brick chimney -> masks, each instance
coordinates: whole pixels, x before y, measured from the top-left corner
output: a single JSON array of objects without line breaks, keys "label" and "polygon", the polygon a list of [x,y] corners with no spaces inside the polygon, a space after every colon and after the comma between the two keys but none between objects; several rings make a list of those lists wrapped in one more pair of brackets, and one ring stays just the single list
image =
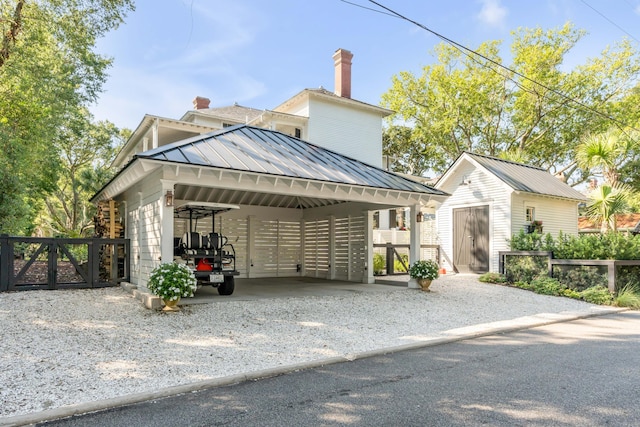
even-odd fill
[{"label": "brick chimney", "polygon": [[206,109],[208,109],[210,104],[210,99],[204,97],[196,96],[196,97],[193,101],[193,105],[195,110]]},{"label": "brick chimney", "polygon": [[351,98],[351,68],[353,55],[350,51],[343,49],[338,49],[333,55],[335,70],[335,84],[334,93],[338,96],[346,98]]}]

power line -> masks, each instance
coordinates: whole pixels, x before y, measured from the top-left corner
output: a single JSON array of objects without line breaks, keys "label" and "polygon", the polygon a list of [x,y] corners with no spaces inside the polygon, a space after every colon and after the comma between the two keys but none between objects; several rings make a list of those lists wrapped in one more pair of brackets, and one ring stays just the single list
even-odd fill
[{"label": "power line", "polygon": [[640,43],[640,40],[639,40],[620,26],[606,16],[598,10],[596,9],[584,0],[580,0],[581,2],[598,14],[610,23],[623,32],[636,41]]},{"label": "power line", "polygon": [[[452,40],[420,23],[409,18],[392,9],[385,6],[374,0],[367,0],[372,3],[388,12],[386,14],[404,20],[432,34],[453,46],[460,51],[476,62],[474,56],[477,56],[492,64],[505,70],[546,90],[557,95],[566,100],[577,105],[583,109],[606,119],[622,127],[627,127],[629,126],[608,115],[587,105],[582,102],[531,78],[500,63],[480,53]],[[380,12],[345,0],[340,1],[369,10]],[[480,65],[488,68],[497,73],[499,72],[486,64],[479,63]],[[510,80],[519,85],[518,82],[506,76]],[[639,130],[632,127],[635,131]]]}]

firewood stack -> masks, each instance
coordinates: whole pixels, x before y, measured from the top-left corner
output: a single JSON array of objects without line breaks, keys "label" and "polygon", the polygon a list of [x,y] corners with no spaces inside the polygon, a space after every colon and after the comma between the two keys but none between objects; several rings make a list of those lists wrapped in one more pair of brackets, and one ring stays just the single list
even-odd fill
[{"label": "firewood stack", "polygon": [[[99,202],[97,208],[97,212],[94,218],[94,235],[98,238],[107,238],[111,239],[118,238],[124,238],[124,228],[120,218],[120,214],[116,203],[113,199],[108,201]],[[109,281],[119,276],[119,265],[118,260],[124,258],[123,249],[119,244],[117,247],[116,261],[113,260],[113,245],[109,244],[107,245],[100,245],[99,254],[100,258],[99,273],[101,281]]]},{"label": "firewood stack", "polygon": [[116,202],[113,200],[98,202],[97,212],[94,218],[94,233],[95,237],[106,238],[124,238],[124,228],[120,220],[120,214]]}]

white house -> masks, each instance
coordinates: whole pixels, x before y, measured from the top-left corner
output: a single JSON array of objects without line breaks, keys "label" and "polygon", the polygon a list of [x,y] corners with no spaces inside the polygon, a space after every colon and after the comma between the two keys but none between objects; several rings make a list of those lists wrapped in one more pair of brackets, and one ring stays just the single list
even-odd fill
[{"label": "white house", "polygon": [[187,112],[178,120],[146,114],[114,161],[113,167],[120,168],[130,161],[135,154],[188,138],[240,124],[244,124],[278,131],[285,134],[299,138],[376,167],[382,167],[382,119],[394,112],[388,109],[351,99],[351,62],[353,55],[347,50],[339,49],[334,53],[335,91],[331,92],[321,87],[317,89],[305,89],[271,110],[260,110],[235,104],[230,106],[211,108],[209,99],[204,97],[196,97],[193,102],[194,109]]},{"label": "white house", "polygon": [[437,209],[437,226],[442,256],[442,266],[450,271],[463,272],[477,272],[498,271],[498,252],[510,249],[507,240],[536,221],[540,222],[544,233],[551,233],[554,237],[561,231],[566,234],[578,235],[578,204],[586,200],[585,196],[543,169],[486,156],[465,152],[459,156],[434,186],[451,195]]},{"label": "white house", "polygon": [[[375,211],[409,206],[412,212],[411,259],[418,259],[420,237],[415,216],[424,207],[434,208],[448,196],[444,192],[381,169],[382,155],[382,119],[392,111],[351,99],[350,67],[352,54],[341,49],[334,54],[336,81],[335,94],[323,89],[305,89],[273,110],[258,110],[236,105],[222,108],[209,108],[209,99],[196,97],[193,109],[178,120],[146,115],[113,163],[120,172],[93,197],[92,201],[115,200],[123,213],[125,236],[131,240],[131,282],[144,287],[153,268],[173,258],[174,240],[186,231],[185,221],[174,217],[174,205],[190,202],[212,202],[238,205],[239,209],[224,213],[215,223],[216,231],[228,237],[236,252],[236,266],[241,278],[306,276],[373,283],[373,215]],[[213,224],[198,224],[197,227],[209,227]]]}]

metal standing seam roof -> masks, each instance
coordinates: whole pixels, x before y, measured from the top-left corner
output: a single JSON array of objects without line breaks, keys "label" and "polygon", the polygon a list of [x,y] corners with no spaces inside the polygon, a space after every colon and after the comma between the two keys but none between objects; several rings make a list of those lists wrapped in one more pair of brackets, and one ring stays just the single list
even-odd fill
[{"label": "metal standing seam roof", "polygon": [[242,171],[344,184],[448,196],[448,194],[440,190],[402,177],[280,132],[246,125],[238,125],[164,146],[137,154],[137,158],[158,160],[198,166],[205,166]]},{"label": "metal standing seam roof", "polygon": [[586,196],[576,190],[552,175],[544,169],[492,157],[465,152],[470,157],[492,173],[516,191],[532,193],[570,199],[581,200],[585,200]]}]

